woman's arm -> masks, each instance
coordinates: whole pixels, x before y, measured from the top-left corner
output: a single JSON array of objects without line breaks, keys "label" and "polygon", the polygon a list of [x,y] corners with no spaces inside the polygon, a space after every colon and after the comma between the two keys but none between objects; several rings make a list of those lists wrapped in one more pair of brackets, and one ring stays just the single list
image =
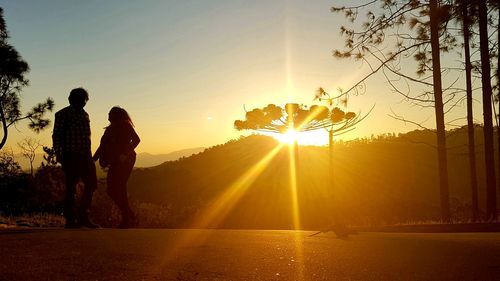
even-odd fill
[{"label": "woman's arm", "polygon": [[131,126],[131,139],[130,146],[131,150],[133,150],[137,147],[140,142],[140,139],[138,135],[135,130]]},{"label": "woman's arm", "polygon": [[127,145],[125,149],[126,149],[126,154],[131,153],[137,147],[140,142],[140,139],[138,135],[132,126],[131,125],[127,128],[129,129],[129,133],[130,141]]}]

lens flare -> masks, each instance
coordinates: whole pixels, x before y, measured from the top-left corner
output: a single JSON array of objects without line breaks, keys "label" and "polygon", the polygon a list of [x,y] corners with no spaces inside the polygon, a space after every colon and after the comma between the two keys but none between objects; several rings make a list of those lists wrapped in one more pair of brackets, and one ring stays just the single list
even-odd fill
[{"label": "lens flare", "polygon": [[293,130],[289,130],[285,133],[276,135],[275,138],[282,143],[287,144],[292,144],[297,141],[298,141],[299,137],[299,132],[296,131],[292,129]]}]

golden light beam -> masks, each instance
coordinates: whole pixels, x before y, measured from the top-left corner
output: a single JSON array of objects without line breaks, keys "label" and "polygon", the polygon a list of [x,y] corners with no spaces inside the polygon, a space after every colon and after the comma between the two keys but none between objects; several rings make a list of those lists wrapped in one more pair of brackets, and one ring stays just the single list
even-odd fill
[{"label": "golden light beam", "polygon": [[294,144],[288,146],[289,150],[289,161],[290,183],[291,194],[292,204],[292,215],[293,227],[294,233],[293,233],[295,248],[295,252],[296,268],[297,280],[304,280],[304,260],[302,234],[299,230],[301,230],[300,213],[298,195],[298,165],[297,161],[298,155],[298,151],[294,148],[298,147],[298,143],[295,142]]},{"label": "golden light beam", "polygon": [[[275,157],[285,144],[281,143],[274,148],[233,183],[225,189],[222,195],[217,198],[206,210],[201,212],[202,215],[195,218],[189,228],[205,228],[218,226],[225,218],[244,195],[248,189],[265,169],[267,166]],[[161,270],[165,264],[173,259],[181,253],[182,248],[188,245],[204,243],[203,242],[212,231],[205,231],[201,232],[189,232],[178,240],[172,248],[169,248],[157,270]],[[296,151],[290,145],[290,182],[292,194],[293,214],[293,226],[296,231],[301,229],[297,187],[297,174]],[[298,261],[298,274],[300,281],[304,275],[302,266],[303,258],[303,250],[301,244],[301,234],[297,232],[294,235],[295,239],[296,257]],[[299,130],[316,117],[321,112],[318,110],[308,115],[302,123],[298,127]]]},{"label": "golden light beam", "polygon": [[233,183],[225,189],[224,193],[216,199],[206,211],[202,212],[203,215],[195,219],[192,225],[193,228],[204,228],[217,226],[221,222],[222,222],[227,215],[243,196],[251,185],[253,184],[260,174],[264,171],[267,166],[282,148],[285,144],[279,144],[248,170]]},{"label": "golden light beam", "polygon": [[[290,184],[292,200],[292,214],[294,233],[294,241],[296,253],[295,261],[297,260],[296,266],[297,280],[304,280],[303,261],[303,253],[302,244],[299,237],[301,234],[297,231],[301,229],[297,187],[298,187],[297,180],[297,151],[295,151],[294,146],[298,145],[296,137],[292,143],[288,143],[289,148],[290,180]],[[286,94],[291,101],[294,91],[292,65],[292,57],[290,27],[290,20],[288,14],[289,5],[287,5],[287,16],[285,20],[285,34],[286,78]],[[313,115],[308,121],[304,119],[304,123],[300,124],[299,128],[296,133],[298,135],[303,127],[315,117]],[[293,124],[290,129],[294,129]]]},{"label": "golden light beam", "polygon": [[[296,259],[297,261],[296,268],[297,280],[305,280],[305,270],[303,242],[303,234],[298,230],[301,230],[300,215],[298,196],[298,149],[294,150],[296,145],[298,148],[298,143],[293,143],[293,145],[289,145],[290,179],[290,185],[292,200],[292,210],[294,233],[294,239]],[[301,133],[300,132],[304,127],[321,113],[321,109],[317,108],[309,114],[296,128],[297,135]]]},{"label": "golden light beam", "polygon": [[[233,183],[225,189],[222,195],[217,198],[206,210],[202,211],[200,216],[194,218],[189,228],[204,229],[202,228],[214,227],[220,224],[231,210],[235,206],[258,177],[279,152],[283,148],[284,144],[279,144],[268,153],[258,162],[248,170]],[[189,231],[180,237],[172,247],[168,249],[159,265],[154,269],[155,273],[161,271],[165,264],[172,261],[178,256],[184,254],[182,249],[189,245],[193,245],[202,244],[210,234],[212,230],[201,230],[199,231]]]},{"label": "golden light beam", "polygon": [[293,230],[301,230],[300,218],[300,214],[298,201],[297,178],[297,163],[296,158],[297,156],[294,147],[298,144],[288,145],[289,149],[289,161],[290,181],[290,185],[292,200],[292,208]]}]

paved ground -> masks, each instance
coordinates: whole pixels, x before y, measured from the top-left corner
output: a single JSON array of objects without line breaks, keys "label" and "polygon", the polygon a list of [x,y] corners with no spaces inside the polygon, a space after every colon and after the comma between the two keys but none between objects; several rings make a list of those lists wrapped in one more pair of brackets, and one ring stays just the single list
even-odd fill
[{"label": "paved ground", "polygon": [[352,236],[348,239],[338,239],[331,233],[308,236],[314,232],[274,231],[200,230],[69,230],[42,230],[0,231],[0,280],[304,280],[500,280],[500,233],[460,234],[410,234],[364,233]]}]

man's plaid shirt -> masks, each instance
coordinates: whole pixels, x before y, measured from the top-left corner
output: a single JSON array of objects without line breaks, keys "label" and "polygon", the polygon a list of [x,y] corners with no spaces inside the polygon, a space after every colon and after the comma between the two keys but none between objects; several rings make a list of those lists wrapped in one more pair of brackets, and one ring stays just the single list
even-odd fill
[{"label": "man's plaid shirt", "polygon": [[62,109],[55,114],[54,128],[52,137],[53,139],[53,147],[56,153],[64,154],[65,153],[91,153],[90,128],[90,122],[88,114],[83,109],[79,109],[69,106]]}]

